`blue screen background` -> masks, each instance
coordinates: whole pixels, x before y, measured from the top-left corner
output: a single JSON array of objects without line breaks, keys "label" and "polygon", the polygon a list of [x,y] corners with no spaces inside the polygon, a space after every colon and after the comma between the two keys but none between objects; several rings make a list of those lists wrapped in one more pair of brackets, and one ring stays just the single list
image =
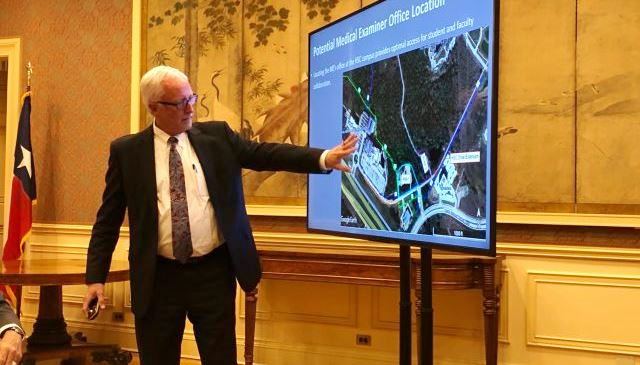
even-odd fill
[{"label": "blue screen background", "polygon": [[[431,4],[439,2],[443,5],[426,13],[414,17],[410,15],[405,21],[389,26],[394,13],[408,11],[417,6],[430,3],[430,0],[387,0],[337,22],[310,35],[309,56],[309,143],[311,147],[328,149],[341,142],[342,135],[343,99],[343,73],[370,64],[468,32],[479,27],[489,27],[490,33],[488,68],[488,90],[493,90],[494,75],[492,74],[494,38],[494,0],[431,0]],[[491,245],[489,231],[496,220],[488,215],[495,214],[495,207],[491,206],[490,181],[493,158],[487,158],[486,181],[487,232],[484,239],[439,235],[421,234],[342,226],[340,222],[341,212],[341,172],[337,171],[324,175],[309,175],[308,224],[311,229],[340,233],[401,240],[480,250],[489,250]],[[314,55],[314,50],[341,36],[386,19],[386,28],[342,46]],[[489,94],[487,104],[487,124],[488,130],[487,151],[491,151],[494,137],[492,133],[493,95]],[[463,22],[473,18],[473,26],[455,30],[430,38],[428,34],[458,22]],[[417,37],[419,42],[393,52],[384,54],[362,61],[364,57]]]}]

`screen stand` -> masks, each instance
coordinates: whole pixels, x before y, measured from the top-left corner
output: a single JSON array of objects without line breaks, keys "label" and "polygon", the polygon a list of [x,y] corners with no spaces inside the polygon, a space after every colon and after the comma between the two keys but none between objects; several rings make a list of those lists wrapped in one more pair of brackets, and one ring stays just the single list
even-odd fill
[{"label": "screen stand", "polygon": [[432,248],[421,247],[421,270],[420,281],[422,297],[419,310],[421,315],[419,326],[420,335],[418,347],[419,365],[433,365],[433,324],[432,287]]},{"label": "screen stand", "polygon": [[[418,353],[418,361],[419,365],[433,365],[433,319],[432,296],[432,249],[423,247],[421,250],[421,268],[420,281],[422,296],[419,309],[420,313]],[[399,365],[411,365],[411,297],[411,267],[410,246],[406,244],[400,244],[400,340]]]},{"label": "screen stand", "polygon": [[399,304],[400,314],[400,334],[399,365],[411,365],[411,339],[412,335],[411,326],[411,268],[410,245],[406,244],[400,244],[400,300]]}]

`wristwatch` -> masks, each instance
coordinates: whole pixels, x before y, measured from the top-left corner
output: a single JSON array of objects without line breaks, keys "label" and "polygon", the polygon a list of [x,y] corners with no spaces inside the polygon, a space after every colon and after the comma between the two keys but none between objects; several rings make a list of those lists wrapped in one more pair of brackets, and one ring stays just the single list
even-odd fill
[{"label": "wristwatch", "polygon": [[10,330],[15,332],[19,334],[24,339],[26,334],[25,333],[23,329],[17,325],[13,325],[3,330],[0,334],[0,338],[2,338],[6,332]]}]

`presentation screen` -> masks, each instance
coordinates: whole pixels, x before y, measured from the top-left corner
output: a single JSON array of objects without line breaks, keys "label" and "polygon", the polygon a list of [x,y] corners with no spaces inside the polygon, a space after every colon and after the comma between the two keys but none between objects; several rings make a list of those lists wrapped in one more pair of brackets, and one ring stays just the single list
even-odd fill
[{"label": "presentation screen", "polygon": [[497,1],[491,0],[388,0],[376,3],[311,33],[309,37],[309,143],[311,147],[330,148],[352,133],[358,137],[357,151],[344,161],[351,169],[350,173],[335,171],[325,175],[310,175],[308,189],[308,226],[310,230],[382,241],[415,244],[495,255],[495,204],[497,65]]}]

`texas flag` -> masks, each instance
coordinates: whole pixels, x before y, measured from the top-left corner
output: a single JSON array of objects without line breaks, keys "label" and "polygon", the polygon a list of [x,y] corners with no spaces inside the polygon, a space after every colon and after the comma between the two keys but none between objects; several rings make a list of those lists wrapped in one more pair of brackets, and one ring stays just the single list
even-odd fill
[{"label": "texas flag", "polygon": [[[32,224],[32,206],[36,200],[36,184],[30,132],[31,95],[28,91],[23,97],[22,107],[18,127],[14,156],[13,178],[11,188],[10,208],[8,224],[7,239],[4,245],[2,260],[16,260],[22,257],[24,246],[31,232]],[[16,307],[20,297],[19,287],[13,286],[3,286],[2,291],[6,294],[5,296]]]}]

